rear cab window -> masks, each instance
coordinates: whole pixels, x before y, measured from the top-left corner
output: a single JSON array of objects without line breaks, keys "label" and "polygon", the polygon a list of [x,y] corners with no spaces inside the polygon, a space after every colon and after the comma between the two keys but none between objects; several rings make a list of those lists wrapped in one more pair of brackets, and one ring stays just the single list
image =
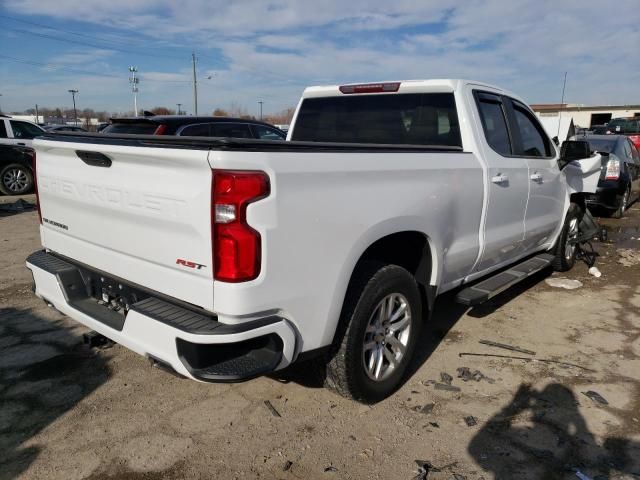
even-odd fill
[{"label": "rear cab window", "polygon": [[313,98],[304,98],[298,114],[291,139],[298,141],[351,143],[462,147],[460,132],[455,101],[453,93],[426,93],[418,94],[394,93],[392,94],[363,94],[344,96]]},{"label": "rear cab window", "polygon": [[7,130],[6,128],[4,119],[0,118],[0,138],[7,138]]}]

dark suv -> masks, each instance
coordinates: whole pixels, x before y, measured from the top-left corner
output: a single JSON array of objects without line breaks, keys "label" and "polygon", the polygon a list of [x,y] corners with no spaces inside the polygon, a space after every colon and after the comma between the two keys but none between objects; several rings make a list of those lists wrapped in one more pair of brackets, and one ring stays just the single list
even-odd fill
[{"label": "dark suv", "polygon": [[227,117],[203,117],[172,115],[158,115],[130,118],[117,118],[111,119],[111,123],[100,132],[107,134],[175,135],[186,136],[247,138],[270,140],[285,140],[286,134],[272,125],[259,121]]}]

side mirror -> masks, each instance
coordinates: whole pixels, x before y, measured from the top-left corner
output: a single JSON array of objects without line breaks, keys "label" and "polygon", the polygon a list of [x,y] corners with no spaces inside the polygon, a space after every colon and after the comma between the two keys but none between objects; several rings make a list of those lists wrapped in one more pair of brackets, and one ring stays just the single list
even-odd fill
[{"label": "side mirror", "polygon": [[586,141],[577,141],[566,141],[562,143],[559,161],[559,166],[561,170],[572,161],[591,157],[591,151],[589,143]]},{"label": "side mirror", "polygon": [[560,144],[558,136],[554,136],[552,139],[552,140],[556,146],[559,146]]}]

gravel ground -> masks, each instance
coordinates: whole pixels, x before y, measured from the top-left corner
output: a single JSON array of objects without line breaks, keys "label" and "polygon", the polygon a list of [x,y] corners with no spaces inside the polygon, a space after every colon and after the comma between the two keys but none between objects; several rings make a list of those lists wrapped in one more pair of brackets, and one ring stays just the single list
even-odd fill
[{"label": "gravel ground", "polygon": [[[591,277],[582,263],[569,273],[550,276],[578,280],[584,285],[572,291],[547,285],[548,271],[471,311],[452,303],[452,294],[439,298],[434,315],[423,331],[418,355],[405,385],[392,397],[371,407],[348,401],[322,388],[305,374],[304,366],[273,376],[233,385],[194,383],[151,368],[145,359],[117,345],[105,350],[88,350],[81,345],[84,328],[51,309],[31,294],[31,277],[24,265],[25,256],[39,248],[36,212],[0,213],[0,410],[0,479],[181,479],[185,478],[350,479],[412,479],[418,474],[417,460],[429,462],[417,479],[577,479],[576,470],[593,479],[640,477],[640,264],[633,261],[640,252],[640,206],[636,205],[623,220],[604,219],[610,240],[595,243],[602,278]],[[537,352],[534,358],[552,360],[566,364],[460,354],[475,353],[531,357],[478,343],[482,339],[515,345]],[[451,376],[453,389],[441,389],[442,372]],[[458,378],[458,368],[468,367],[476,379]],[[584,392],[597,392],[608,404],[589,398]],[[267,399],[281,416],[275,416],[264,404]]]}]

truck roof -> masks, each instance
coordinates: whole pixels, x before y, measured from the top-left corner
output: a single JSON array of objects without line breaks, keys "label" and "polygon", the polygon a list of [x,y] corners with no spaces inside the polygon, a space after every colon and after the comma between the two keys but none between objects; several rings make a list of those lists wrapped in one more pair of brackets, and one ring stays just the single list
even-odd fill
[{"label": "truck roof", "polygon": [[353,83],[338,85],[311,86],[305,89],[302,96],[304,98],[339,96],[345,94],[339,89],[342,87],[350,87],[366,85],[386,85],[399,84],[399,89],[388,92],[361,92],[365,94],[391,93],[398,92],[398,93],[453,92],[461,88],[465,85],[474,85],[513,97],[519,99],[516,95],[502,88],[483,82],[464,79],[416,79],[414,80],[400,80],[373,82]]}]

